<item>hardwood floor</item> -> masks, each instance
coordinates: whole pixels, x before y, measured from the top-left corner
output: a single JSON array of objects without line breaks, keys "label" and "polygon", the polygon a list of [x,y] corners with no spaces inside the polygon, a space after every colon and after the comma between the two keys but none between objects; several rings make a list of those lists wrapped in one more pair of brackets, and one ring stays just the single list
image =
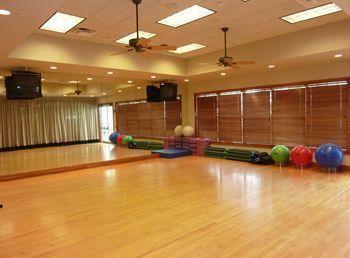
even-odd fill
[{"label": "hardwood floor", "polygon": [[314,169],[308,170],[301,176],[298,170],[286,167],[281,174],[279,168],[271,166],[266,167],[230,161],[198,157],[186,157],[172,160],[156,159],[138,162],[5,182],[0,182],[0,200],[5,206],[0,212],[0,257],[299,257],[350,257],[350,174],[345,173],[329,176]]},{"label": "hardwood floor", "polygon": [[47,174],[71,170],[79,168],[82,169],[91,166],[96,166],[101,163],[102,164],[115,162],[116,163],[126,161],[129,159],[148,158],[151,156],[151,152],[147,150],[140,150],[123,148],[115,146],[111,144],[99,143],[94,143],[90,144],[84,144],[55,147],[37,148],[33,149],[4,152],[0,153],[0,180],[10,178],[23,177],[40,174]]}]

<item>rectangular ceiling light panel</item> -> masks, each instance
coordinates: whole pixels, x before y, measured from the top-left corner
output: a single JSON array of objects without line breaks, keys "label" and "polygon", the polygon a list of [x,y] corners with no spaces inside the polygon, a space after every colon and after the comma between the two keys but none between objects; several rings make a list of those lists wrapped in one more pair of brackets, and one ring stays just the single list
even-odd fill
[{"label": "rectangular ceiling light panel", "polygon": [[333,3],[331,3],[321,6],[320,6],[310,9],[300,12],[286,16],[280,18],[292,24],[296,23],[315,18],[334,13],[338,12],[343,10],[340,7]]},{"label": "rectangular ceiling light panel", "polygon": [[[117,43],[124,44],[129,44],[129,40],[132,39],[137,38],[137,32],[135,32],[122,38],[114,41]],[[156,36],[157,34],[141,31],[139,31],[139,36],[140,38],[144,38],[149,39]]]},{"label": "rectangular ceiling light panel", "polygon": [[199,44],[194,43],[180,47],[177,48],[177,50],[172,50],[168,52],[179,54],[183,54],[186,53],[200,49],[205,48],[206,46]]},{"label": "rectangular ceiling light panel", "polygon": [[61,33],[65,33],[67,32],[80,23],[86,19],[81,17],[57,12],[43,25],[39,29],[46,30]]},{"label": "rectangular ceiling light panel", "polygon": [[208,9],[198,5],[193,5],[193,6],[178,12],[170,16],[159,21],[158,22],[158,23],[176,28],[189,23],[205,17],[211,15],[215,13],[215,11]]}]

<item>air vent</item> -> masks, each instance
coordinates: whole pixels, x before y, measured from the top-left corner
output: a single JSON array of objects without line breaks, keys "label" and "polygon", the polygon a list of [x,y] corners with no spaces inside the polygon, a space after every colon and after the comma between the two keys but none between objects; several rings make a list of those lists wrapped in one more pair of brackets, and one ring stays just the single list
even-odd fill
[{"label": "air vent", "polygon": [[87,28],[79,27],[74,29],[70,32],[73,34],[84,37],[91,37],[97,32],[95,31]]},{"label": "air vent", "polygon": [[296,0],[296,2],[297,2],[302,6],[305,8],[311,8],[321,5],[320,1],[318,0]]}]

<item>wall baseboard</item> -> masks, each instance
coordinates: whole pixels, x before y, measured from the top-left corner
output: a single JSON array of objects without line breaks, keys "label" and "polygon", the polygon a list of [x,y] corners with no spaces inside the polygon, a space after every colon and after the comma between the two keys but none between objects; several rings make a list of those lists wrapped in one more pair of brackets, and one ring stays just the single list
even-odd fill
[{"label": "wall baseboard", "polygon": [[32,149],[36,148],[49,147],[61,146],[74,145],[80,144],[97,143],[101,141],[98,139],[92,139],[94,140],[78,141],[65,142],[57,143],[39,144],[35,145],[21,146],[17,146],[4,148],[0,148],[0,152],[4,152],[20,150]]}]

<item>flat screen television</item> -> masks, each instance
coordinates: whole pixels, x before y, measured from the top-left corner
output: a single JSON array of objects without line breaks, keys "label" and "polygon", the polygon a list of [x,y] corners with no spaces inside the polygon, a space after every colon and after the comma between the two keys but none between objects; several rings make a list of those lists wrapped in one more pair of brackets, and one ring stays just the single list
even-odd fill
[{"label": "flat screen television", "polygon": [[34,99],[42,96],[41,78],[41,74],[32,72],[24,71],[13,71],[11,76],[5,78],[6,95],[8,99]]},{"label": "flat screen television", "polygon": [[147,86],[147,102],[158,102],[162,101],[160,99],[160,89],[157,87],[152,85],[148,85],[150,86]]},{"label": "flat screen television", "polygon": [[175,101],[177,98],[177,84],[171,83],[165,83],[160,86],[160,100],[163,101]]}]

